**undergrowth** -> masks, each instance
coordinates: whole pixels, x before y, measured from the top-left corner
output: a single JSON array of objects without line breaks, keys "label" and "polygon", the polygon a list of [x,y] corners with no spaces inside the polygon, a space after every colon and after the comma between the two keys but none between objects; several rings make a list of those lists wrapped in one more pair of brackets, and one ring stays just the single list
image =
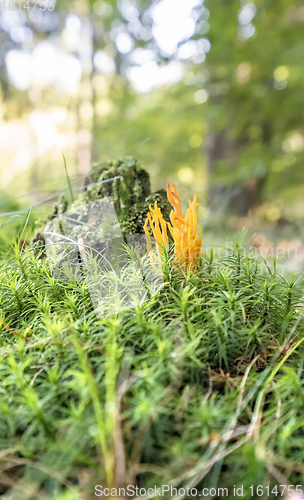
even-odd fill
[{"label": "undergrowth", "polygon": [[243,498],[252,498],[249,486],[287,484],[304,484],[304,443],[303,422],[304,398],[303,353],[304,327],[302,317],[301,278],[287,281],[264,263],[243,256],[240,244],[236,243],[225,257],[217,258],[211,253],[205,256],[196,272],[183,273],[168,259],[164,266],[165,281],[160,292],[144,303],[114,316],[96,318],[85,281],[65,282],[53,279],[46,259],[40,259],[29,249],[21,253],[16,246],[15,256],[2,262],[0,270],[0,358],[0,493],[3,499],[18,500],[46,499],[67,500],[94,498],[95,485],[114,487],[139,486],[143,488],[165,485],[198,488],[228,488],[229,498],[233,498],[233,485],[245,487]]}]

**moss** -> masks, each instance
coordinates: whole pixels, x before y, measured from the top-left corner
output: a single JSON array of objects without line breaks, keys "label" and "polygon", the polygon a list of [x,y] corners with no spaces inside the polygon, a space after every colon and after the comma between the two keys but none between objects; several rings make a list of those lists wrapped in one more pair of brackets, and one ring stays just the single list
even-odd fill
[{"label": "moss", "polygon": [[[70,498],[94,498],[94,485],[106,483],[106,464],[103,442],[109,442],[114,476],[120,453],[116,448],[117,426],[113,425],[119,416],[121,443],[126,452],[126,471],[138,470],[131,483],[143,488],[160,487],[174,479],[176,488],[184,487],[185,471],[208,470],[205,485],[213,485],[214,476],[219,485],[229,488],[231,500],[234,484],[244,485],[245,499],[250,500],[250,487],[264,484],[274,488],[276,480],[269,477],[266,457],[274,457],[290,484],[302,484],[298,464],[304,463],[303,404],[303,347],[304,326],[300,304],[303,290],[298,280],[289,283],[263,263],[243,255],[238,241],[229,251],[229,258],[211,254],[199,264],[197,272],[185,275],[168,257],[164,263],[165,282],[159,292],[146,301],[112,316],[97,317],[91,303],[87,280],[68,281],[54,280],[48,265],[41,265],[30,251],[4,262],[0,269],[1,316],[10,329],[1,324],[1,399],[0,450],[8,450],[6,458],[24,463],[16,475],[16,467],[7,467],[5,480],[13,488],[9,491],[0,483],[0,492],[7,498],[29,500],[36,498],[69,498],[71,477],[75,483],[75,496]],[[219,447],[226,444],[229,454],[219,458]],[[227,442],[227,429],[241,430]],[[121,396],[121,405],[108,404],[117,394]],[[92,430],[101,429],[105,437],[94,438]],[[257,438],[245,436],[247,429],[254,429]],[[125,391],[121,390],[123,380],[131,381]],[[255,425],[255,417],[259,412],[262,425]],[[135,457],[132,451],[140,440],[141,445]],[[122,485],[130,484],[129,475],[125,474]],[[23,492],[19,497],[15,495],[16,488]],[[149,474],[144,471],[148,462],[150,467]],[[51,474],[47,473],[46,464],[50,466]],[[26,342],[17,335],[28,337]],[[165,475],[159,473],[160,464]],[[208,463],[214,466],[209,472]]]},{"label": "moss", "polygon": [[164,190],[160,190],[147,196],[143,202],[134,205],[130,210],[127,219],[121,222],[122,230],[123,234],[139,234],[144,232],[143,228],[149,209],[149,205],[154,205],[155,201],[157,201],[158,205],[163,213],[165,220],[169,220],[169,214],[172,208],[167,199],[166,194]]},{"label": "moss", "polygon": [[151,191],[149,174],[144,169],[140,167],[136,159],[132,157],[127,157],[122,160],[118,160],[114,162],[108,162],[97,165],[93,165],[92,170],[86,181],[86,192],[82,194],[74,205],[78,205],[84,202],[93,201],[100,198],[111,196],[115,206],[118,217],[127,215],[133,205],[143,202],[147,196],[149,196]]},{"label": "moss", "polygon": [[[126,157],[121,160],[111,161],[93,165],[91,171],[85,181],[84,190],[73,203],[70,209],[82,207],[81,210],[77,210],[77,220],[84,222],[88,222],[88,213],[87,204],[94,201],[110,196],[112,198],[124,238],[128,234],[142,234],[145,221],[149,209],[149,205],[154,205],[156,200],[166,220],[168,220],[171,207],[168,201],[164,189],[151,194],[150,179],[149,174],[145,169],[141,167],[136,159],[132,157]],[[63,196],[59,203],[54,204],[53,212],[47,220],[37,221],[37,229],[34,237],[30,243],[38,245],[44,244],[44,239],[42,235],[46,224],[59,215],[64,213],[69,209],[67,201]]]}]

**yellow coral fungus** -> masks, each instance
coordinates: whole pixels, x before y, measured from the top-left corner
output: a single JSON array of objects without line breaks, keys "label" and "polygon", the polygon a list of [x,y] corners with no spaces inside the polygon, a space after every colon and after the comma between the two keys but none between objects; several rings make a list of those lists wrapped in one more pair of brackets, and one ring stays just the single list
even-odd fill
[{"label": "yellow coral fungus", "polygon": [[[167,197],[174,209],[170,214],[171,225],[170,223],[166,223],[156,201],[154,209],[150,206],[150,212],[148,213],[144,228],[146,234],[148,238],[148,245],[151,256],[155,259],[157,256],[152,250],[151,240],[148,228],[149,223],[157,245],[158,255],[163,253],[164,248],[167,248],[168,239],[167,236],[167,224],[174,242],[174,252],[177,260],[183,265],[184,269],[192,266],[197,258],[203,256],[201,246],[202,236],[202,232],[201,228],[197,226],[197,216],[196,209],[198,205],[196,194],[193,201],[188,200],[189,206],[185,216],[182,212],[181,200],[174,183],[171,191],[169,182],[167,188]],[[196,235],[198,230],[201,236]]]},{"label": "yellow coral fungus", "polygon": [[[169,182],[167,185],[167,193],[168,199],[174,209],[170,214],[170,218],[172,226],[168,224],[170,232],[174,241],[174,251],[177,258],[183,265],[185,267],[189,266],[190,268],[195,262],[195,260],[203,255],[201,247],[202,237],[202,230],[197,224],[197,216],[196,209],[198,205],[197,201],[197,197],[195,194],[193,201],[188,200],[189,206],[185,216],[183,215],[181,207],[181,200],[178,194],[175,184],[173,184],[173,191],[171,191]],[[197,229],[200,233],[200,236],[197,235]]]},{"label": "yellow coral fungus", "polygon": [[170,187],[170,183],[168,183],[167,186],[167,196],[170,203],[174,208],[175,212],[177,216],[183,217],[181,205],[181,200],[178,194],[177,188],[173,182],[172,186],[173,190],[171,193]]},{"label": "yellow coral fungus", "polygon": [[144,226],[144,230],[147,236],[148,243],[148,247],[150,254],[153,258],[158,258],[152,250],[152,245],[150,236],[148,228],[149,223],[152,230],[152,232],[157,244],[158,253],[162,254],[164,248],[167,248],[168,239],[167,234],[167,224],[163,217],[160,209],[157,204],[157,201],[155,201],[154,210],[150,204],[149,208],[150,212],[148,213],[146,221]]}]

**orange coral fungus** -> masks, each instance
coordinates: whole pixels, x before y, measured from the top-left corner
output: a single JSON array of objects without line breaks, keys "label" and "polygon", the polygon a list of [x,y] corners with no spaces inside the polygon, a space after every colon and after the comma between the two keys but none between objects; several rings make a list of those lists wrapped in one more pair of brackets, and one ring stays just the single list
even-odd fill
[{"label": "orange coral fungus", "polygon": [[[167,193],[168,199],[174,209],[170,214],[170,218],[172,226],[168,224],[170,232],[174,241],[174,251],[178,260],[185,266],[191,267],[194,264],[195,260],[203,255],[201,247],[202,237],[202,229],[197,224],[197,216],[196,209],[198,205],[196,194],[192,202],[188,199],[189,207],[184,217],[181,207],[181,201],[175,184],[173,184],[173,191],[170,190],[170,185],[168,182],[167,187]],[[197,229],[200,233],[200,236],[197,235]]]},{"label": "orange coral fungus", "polygon": [[[195,194],[193,202],[188,201],[189,205],[185,216],[182,212],[181,202],[175,183],[171,191],[169,182],[167,188],[167,193],[168,199],[174,209],[170,214],[171,224],[166,222],[163,217],[156,201],[154,209],[150,206],[150,212],[148,213],[144,228],[144,230],[148,238],[148,243],[150,254],[154,259],[158,258],[152,250],[151,240],[148,228],[149,223],[157,245],[158,255],[162,254],[168,243],[167,232],[167,224],[174,241],[174,252],[177,260],[185,267],[191,267],[195,262],[195,260],[203,255],[201,247],[202,236],[202,232],[201,228],[197,226],[197,218],[196,209],[198,205]],[[197,230],[199,230],[200,236],[197,235]]]},{"label": "orange coral fungus", "polygon": [[179,197],[177,189],[174,183],[172,185],[173,190],[171,193],[170,187],[170,183],[168,183],[167,186],[167,196],[170,203],[174,208],[176,215],[180,217],[183,217],[180,197]]},{"label": "orange coral fungus", "polygon": [[146,221],[144,226],[144,230],[147,236],[149,250],[152,257],[156,258],[155,254],[152,250],[151,238],[148,229],[148,222],[152,230],[152,232],[157,244],[158,253],[161,254],[163,253],[163,250],[167,248],[168,239],[167,234],[167,224],[163,217],[160,209],[157,204],[157,200],[155,202],[154,210],[151,206],[149,206],[150,212],[148,213]]}]

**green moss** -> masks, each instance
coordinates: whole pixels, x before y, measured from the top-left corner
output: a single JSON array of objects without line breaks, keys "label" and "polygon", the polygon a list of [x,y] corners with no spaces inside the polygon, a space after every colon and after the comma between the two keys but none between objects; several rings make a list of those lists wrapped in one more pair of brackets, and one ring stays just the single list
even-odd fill
[{"label": "green moss", "polygon": [[[70,209],[82,207],[78,218],[83,222],[88,222],[88,212],[86,205],[91,202],[107,197],[111,197],[114,204],[123,235],[132,234],[140,234],[144,232],[143,229],[146,217],[149,210],[149,205],[154,205],[156,200],[166,220],[168,220],[171,207],[168,201],[164,190],[151,193],[150,180],[149,174],[145,169],[141,167],[136,159],[132,157],[126,157],[121,160],[111,161],[93,165],[92,169],[85,182],[84,190],[73,203]],[[67,201],[63,196],[58,204],[55,204],[53,212],[47,220],[38,221],[35,235],[32,240],[32,244],[44,244],[44,239],[42,235],[46,224],[48,222],[69,209]]]},{"label": "green moss", "polygon": [[[304,477],[298,465],[304,462],[303,412],[304,408],[303,349],[304,323],[299,311],[303,292],[299,280],[287,282],[263,263],[249,258],[235,244],[225,258],[208,253],[194,274],[185,275],[170,264],[170,258],[164,262],[164,272],[167,278],[160,292],[143,303],[110,317],[97,318],[93,310],[86,280],[63,282],[53,278],[47,260],[37,260],[30,249],[7,260],[0,269],[0,316],[12,329],[0,325],[0,416],[0,448],[6,470],[0,485],[0,496],[20,500],[34,500],[33,487],[42,499],[68,498],[71,482],[76,486],[74,499],[94,497],[95,484],[107,486],[106,457],[112,458],[113,476],[124,449],[127,468],[120,485],[132,484],[148,489],[172,483],[178,488],[185,487],[185,470],[189,478],[203,471],[205,476],[196,480],[198,492],[217,484],[228,489],[232,500],[234,485],[244,486],[243,500],[252,499],[250,487],[264,487],[264,498],[268,498],[266,487],[274,488],[278,479],[269,475],[267,464],[272,460],[291,485],[303,484]],[[13,330],[29,340],[24,340],[13,334]],[[104,441],[110,444],[104,452]],[[130,481],[129,471],[135,471]]]},{"label": "green moss", "polygon": [[160,190],[160,191],[153,193],[146,197],[144,201],[133,206],[129,209],[128,217],[121,221],[122,230],[124,234],[143,233],[143,228],[149,209],[149,205],[154,206],[156,200],[158,205],[161,210],[165,220],[169,220],[169,215],[172,208],[167,199],[166,194],[164,190]]},{"label": "green moss", "polygon": [[85,201],[93,201],[100,198],[111,196],[118,216],[123,215],[127,215],[131,207],[135,204],[142,203],[151,192],[149,175],[146,170],[140,167],[136,159],[132,157],[127,157],[122,160],[112,161],[100,164],[93,165],[92,170],[86,181],[86,192],[82,194],[74,205],[78,205]]}]

